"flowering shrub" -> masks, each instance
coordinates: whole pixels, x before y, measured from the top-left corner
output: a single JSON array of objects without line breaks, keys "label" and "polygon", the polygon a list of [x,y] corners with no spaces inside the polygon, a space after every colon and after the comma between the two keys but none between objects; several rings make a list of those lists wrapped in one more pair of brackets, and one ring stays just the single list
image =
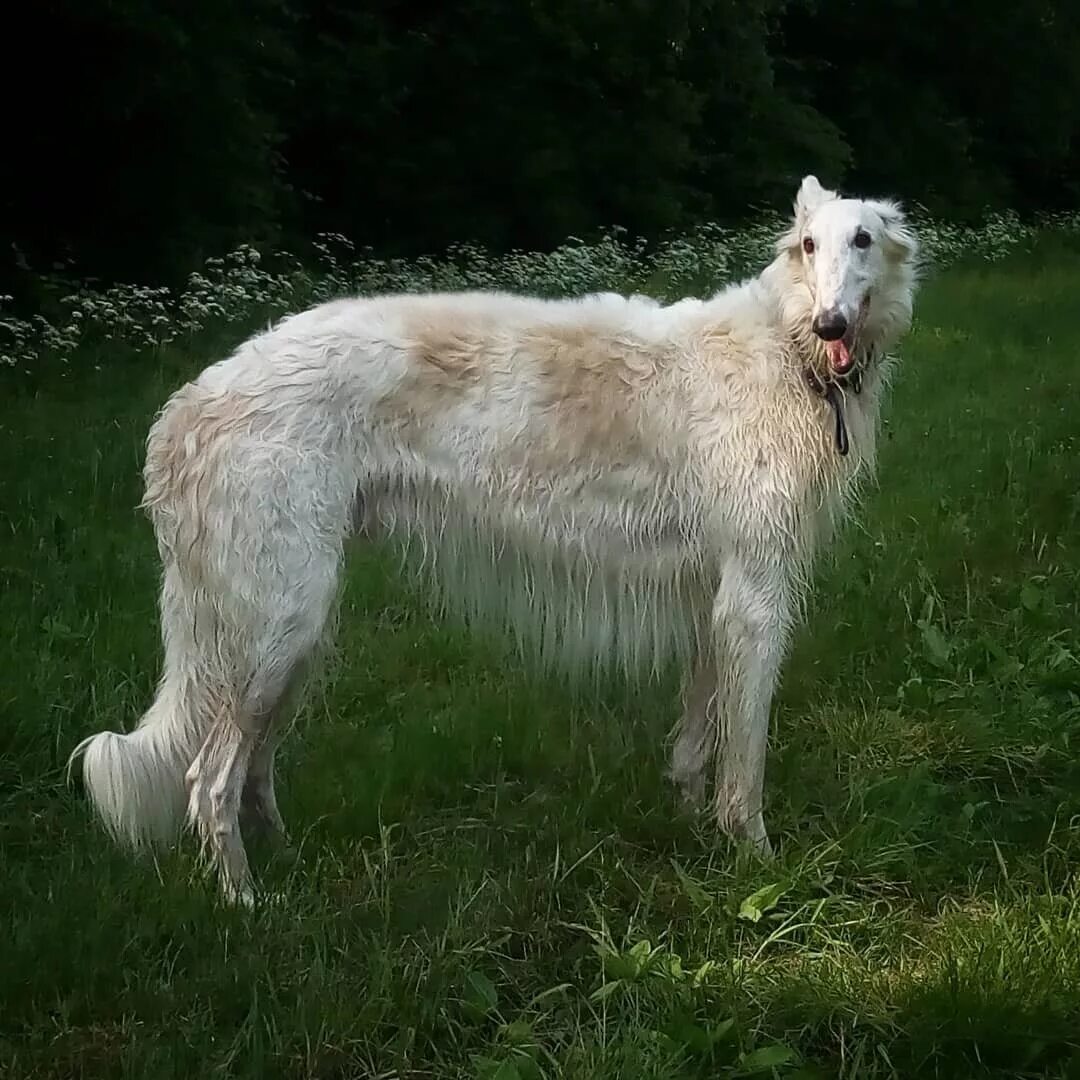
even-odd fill
[{"label": "flowering shrub", "polygon": [[[62,316],[52,321],[39,314],[26,321],[10,313],[11,296],[0,296],[0,365],[26,368],[46,353],[65,361],[85,342],[119,341],[137,349],[152,349],[219,323],[243,320],[262,313],[274,318],[335,297],[399,291],[498,289],[549,296],[570,295],[609,289],[658,293],[673,299],[695,288],[709,290],[756,271],[769,260],[782,219],[772,214],[736,230],[710,222],[651,247],[614,228],[590,244],[572,238],[551,252],[514,251],[498,256],[472,244],[458,244],[439,257],[385,259],[357,248],[341,234],[321,234],[314,243],[315,260],[309,269],[293,256],[275,255],[276,271],[265,269],[261,252],[246,244],[224,257],[207,259],[202,271],[192,273],[181,290],[120,284],[101,290],[81,285],[60,299]],[[1013,212],[990,214],[978,225],[958,225],[932,218],[922,207],[912,210],[928,266],[937,270],[963,257],[997,261],[1018,247],[1028,245],[1040,230],[1080,233],[1080,213],[1046,215],[1034,223],[1025,223]]]}]

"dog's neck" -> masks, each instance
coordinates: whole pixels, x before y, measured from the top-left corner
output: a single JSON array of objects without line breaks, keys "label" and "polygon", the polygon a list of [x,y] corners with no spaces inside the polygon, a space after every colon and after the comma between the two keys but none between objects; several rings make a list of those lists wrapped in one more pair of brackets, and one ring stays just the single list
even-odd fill
[{"label": "dog's neck", "polygon": [[837,452],[843,457],[849,453],[850,444],[845,413],[846,397],[848,393],[857,395],[861,392],[864,373],[875,360],[872,347],[863,355],[858,357],[850,370],[841,377],[829,372],[823,377],[810,365],[804,366],[802,370],[804,380],[811,392],[825,400],[832,409],[834,416],[834,441]]},{"label": "dog's neck", "polygon": [[811,329],[812,300],[808,292],[792,274],[790,258],[781,254],[761,275],[761,280],[772,295],[778,317],[790,344],[789,355],[802,383],[814,395],[825,401],[831,408],[834,419],[834,443],[838,455],[846,456],[851,448],[845,411],[847,395],[859,395],[867,377],[872,375],[879,353],[875,342],[857,349],[852,368],[841,376],[833,372],[823,342]]},{"label": "dog's neck", "polygon": [[841,376],[832,370],[822,342],[809,328],[807,316],[796,327],[788,329],[793,354],[803,382],[812,394],[824,400],[832,410],[834,443],[837,454],[845,458],[851,449],[846,413],[849,397],[861,394],[865,378],[872,377],[878,358],[877,346],[871,343],[856,350],[851,368]]}]

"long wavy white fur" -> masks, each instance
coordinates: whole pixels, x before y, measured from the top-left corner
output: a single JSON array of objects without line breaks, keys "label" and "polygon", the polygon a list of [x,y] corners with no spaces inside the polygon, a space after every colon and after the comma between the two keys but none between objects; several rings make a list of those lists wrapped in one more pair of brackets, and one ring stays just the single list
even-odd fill
[{"label": "long wavy white fur", "polygon": [[[882,358],[910,324],[918,247],[895,204],[839,199],[808,177],[800,191],[791,229],[762,275],[710,298],[669,304],[608,294],[558,302],[487,293],[343,299],[294,316],[254,338],[173,395],[150,431],[144,494],[165,569],[161,602],[166,667],[157,699],[133,733],[92,735],[77,747],[91,799],[112,833],[135,846],[172,837],[186,812],[231,897],[250,899],[252,885],[237,820],[242,806],[275,829],[281,824],[272,793],[273,746],[288,693],[331,622],[346,543],[352,536],[394,541],[435,602],[475,623],[509,630],[535,663],[583,675],[612,660],[627,673],[655,672],[675,660],[688,670],[688,697],[673,758],[673,775],[694,790],[711,762],[716,770],[715,812],[722,826],[768,848],[760,805],[769,701],[817,552],[873,467],[879,407],[892,362],[875,359],[844,406],[853,453],[835,454],[828,407],[805,387],[805,368],[825,373],[826,356],[810,325],[820,289],[864,304],[859,349]],[[845,255],[845,230],[871,230],[877,245],[865,255]],[[808,229],[833,253],[827,269],[802,255]]]}]

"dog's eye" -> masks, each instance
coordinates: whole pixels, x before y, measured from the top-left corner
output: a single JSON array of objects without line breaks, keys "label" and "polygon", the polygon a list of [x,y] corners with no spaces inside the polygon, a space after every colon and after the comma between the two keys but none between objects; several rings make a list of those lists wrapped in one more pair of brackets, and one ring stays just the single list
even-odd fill
[{"label": "dog's eye", "polygon": [[815,247],[813,239],[809,237],[805,237],[802,243],[803,249],[808,255],[813,254]]},{"label": "dog's eye", "polygon": [[854,243],[857,248],[864,249],[868,248],[871,243],[871,237],[869,233],[861,230],[855,234]]}]

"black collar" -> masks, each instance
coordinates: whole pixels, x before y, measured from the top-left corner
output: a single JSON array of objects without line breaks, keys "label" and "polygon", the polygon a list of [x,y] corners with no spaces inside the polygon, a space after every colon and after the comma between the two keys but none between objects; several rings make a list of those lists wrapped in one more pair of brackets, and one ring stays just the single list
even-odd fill
[{"label": "black collar", "polygon": [[832,407],[835,418],[835,443],[837,451],[842,457],[849,453],[849,438],[843,410],[845,393],[849,391],[857,395],[862,389],[862,374],[857,364],[847,375],[841,376],[830,375],[823,378],[810,367],[806,367],[803,372],[804,380],[813,393],[823,398]]}]

